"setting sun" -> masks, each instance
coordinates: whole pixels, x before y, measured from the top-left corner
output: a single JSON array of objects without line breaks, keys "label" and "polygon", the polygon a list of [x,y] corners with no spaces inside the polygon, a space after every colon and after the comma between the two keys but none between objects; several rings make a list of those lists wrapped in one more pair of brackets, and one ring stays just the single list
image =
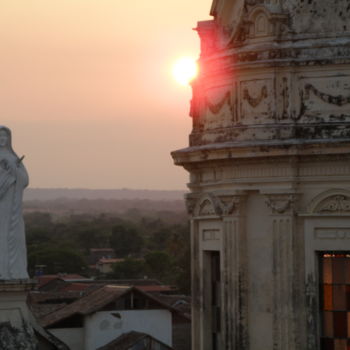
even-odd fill
[{"label": "setting sun", "polygon": [[173,66],[173,68],[172,72],[175,79],[179,84],[183,85],[187,85],[197,76],[198,72],[198,66],[195,60],[195,59],[188,57],[183,57],[179,59],[178,59]]}]

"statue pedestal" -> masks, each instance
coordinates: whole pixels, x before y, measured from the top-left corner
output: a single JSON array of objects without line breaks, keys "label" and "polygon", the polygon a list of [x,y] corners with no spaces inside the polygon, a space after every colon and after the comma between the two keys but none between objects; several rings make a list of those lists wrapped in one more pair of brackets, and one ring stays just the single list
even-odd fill
[{"label": "statue pedestal", "polygon": [[31,280],[4,280],[0,282],[0,349],[17,349],[26,350],[37,349],[37,343],[32,324],[32,317],[26,301],[27,299],[27,294],[33,287],[35,283]]},{"label": "statue pedestal", "polygon": [[31,280],[13,280],[9,281],[0,281],[0,324],[6,322],[10,322],[12,326],[17,328],[22,326],[24,320],[28,320],[29,316],[28,311],[29,313],[28,307],[26,301],[27,297],[27,293],[32,289],[35,284],[35,282]]},{"label": "statue pedestal", "polygon": [[41,327],[34,318],[27,304],[27,293],[32,290],[36,282],[28,279],[26,280],[0,280],[0,350],[37,350],[46,349],[69,350],[67,346],[58,339]]}]

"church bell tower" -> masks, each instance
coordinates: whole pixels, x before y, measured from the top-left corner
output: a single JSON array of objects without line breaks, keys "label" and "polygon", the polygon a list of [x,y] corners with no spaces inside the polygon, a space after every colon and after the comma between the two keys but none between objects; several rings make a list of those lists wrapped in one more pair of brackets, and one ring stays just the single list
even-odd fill
[{"label": "church bell tower", "polygon": [[327,0],[214,0],[211,10],[212,20],[198,23],[197,30],[201,41],[200,74],[193,84],[193,96],[190,115],[194,121],[188,147],[171,153],[176,164],[183,167],[190,173],[189,192],[186,199],[191,222],[193,317],[193,350],[350,350],[350,6],[348,0],[331,1]]}]

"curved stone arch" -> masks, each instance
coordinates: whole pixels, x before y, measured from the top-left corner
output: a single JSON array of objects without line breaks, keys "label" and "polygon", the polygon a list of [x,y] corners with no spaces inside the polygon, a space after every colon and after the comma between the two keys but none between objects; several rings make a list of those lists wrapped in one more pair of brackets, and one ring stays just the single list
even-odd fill
[{"label": "curved stone arch", "polygon": [[271,22],[271,13],[263,6],[256,6],[250,13],[248,17],[248,21],[250,24],[250,33],[249,33],[251,38],[257,38],[261,37],[270,36],[274,33],[272,33]]},{"label": "curved stone arch", "polygon": [[317,195],[317,196],[313,198],[309,205],[307,209],[308,213],[316,214],[317,213],[331,214],[342,213],[350,213],[350,190],[342,189],[331,189]]},{"label": "curved stone arch", "polygon": [[213,195],[209,194],[203,194],[198,200],[195,207],[194,212],[194,216],[220,216],[221,214],[221,209],[219,204],[217,200]]}]

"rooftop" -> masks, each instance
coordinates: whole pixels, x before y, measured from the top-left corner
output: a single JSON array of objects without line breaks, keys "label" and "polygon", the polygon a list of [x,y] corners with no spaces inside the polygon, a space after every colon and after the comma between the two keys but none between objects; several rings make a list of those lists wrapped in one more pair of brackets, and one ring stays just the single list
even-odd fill
[{"label": "rooftop", "polygon": [[167,349],[171,350],[172,348],[147,334],[133,331],[128,333],[123,334],[116,339],[109,343],[97,349],[98,350],[129,350],[132,346],[137,344],[141,342],[143,346],[142,349],[154,349],[151,347],[151,343],[157,343],[162,345],[162,349]]},{"label": "rooftop", "polygon": [[58,310],[48,314],[41,319],[41,324],[45,327],[51,326],[76,315],[87,315],[99,311],[113,302],[116,302],[118,299],[127,294],[132,292],[140,294],[148,299],[158,308],[163,309],[167,309],[175,315],[183,319],[190,320],[190,318],[175,308],[153,296],[135,287],[125,286],[115,286],[107,285],[91,292],[77,300],[69,304]]}]

